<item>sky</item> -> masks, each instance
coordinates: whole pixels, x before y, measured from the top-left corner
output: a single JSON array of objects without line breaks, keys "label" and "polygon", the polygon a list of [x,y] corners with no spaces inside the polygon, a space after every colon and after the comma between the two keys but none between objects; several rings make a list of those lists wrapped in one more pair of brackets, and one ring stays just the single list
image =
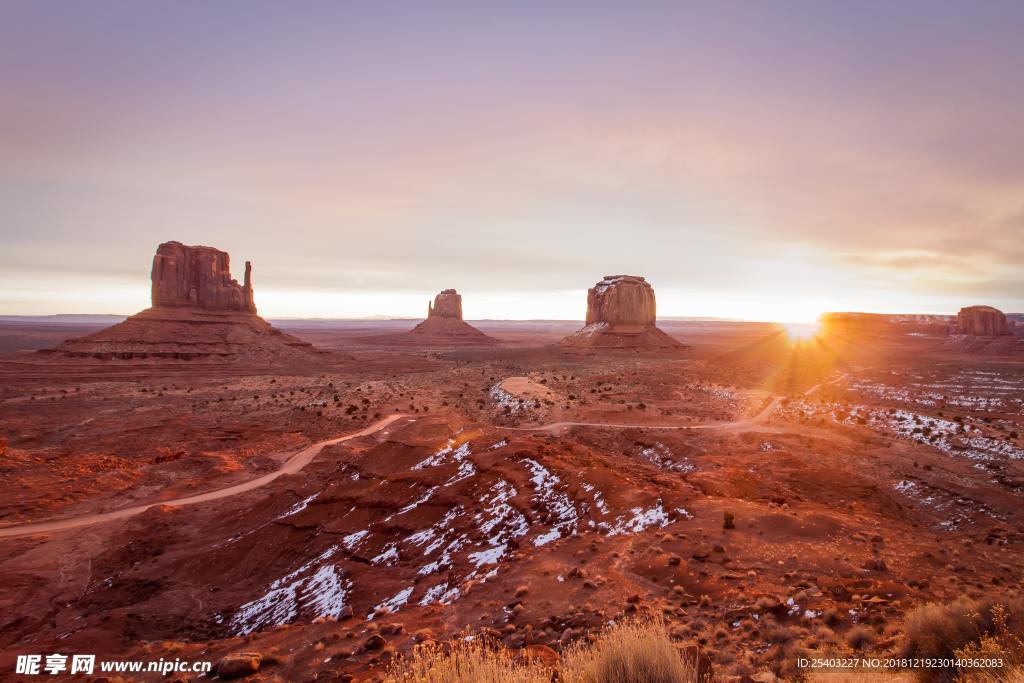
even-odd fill
[{"label": "sky", "polygon": [[802,321],[826,310],[947,313],[979,302],[1024,312],[1024,2],[784,2],[381,2],[146,1],[69,3],[8,0],[0,4],[0,314],[132,313],[149,305],[149,268],[157,243],[170,240],[215,246],[231,253],[237,277],[245,260],[253,261],[256,305],[268,317],[422,316],[433,293],[452,286],[463,294],[466,318],[583,318],[586,289],[607,274],[642,274],[656,287],[659,315]]}]

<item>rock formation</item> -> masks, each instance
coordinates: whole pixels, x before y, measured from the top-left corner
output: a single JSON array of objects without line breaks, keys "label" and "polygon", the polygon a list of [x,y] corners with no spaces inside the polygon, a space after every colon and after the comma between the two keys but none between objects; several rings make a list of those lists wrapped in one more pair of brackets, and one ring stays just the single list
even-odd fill
[{"label": "rock formation", "polygon": [[409,332],[373,338],[377,342],[385,344],[408,345],[495,345],[499,341],[485,334],[463,320],[462,305],[462,296],[454,289],[445,289],[436,295],[432,303],[428,301],[428,314],[426,319],[417,325]]},{"label": "rock formation", "polygon": [[443,318],[454,319],[459,321],[463,321],[462,306],[462,298],[455,289],[445,289],[436,295],[433,304],[428,301],[428,319],[433,318]]},{"label": "rock formation", "polygon": [[587,310],[585,324],[605,323],[615,326],[654,326],[656,321],[656,305],[653,287],[641,276],[608,276],[588,291]]},{"label": "rock formation", "polygon": [[196,307],[208,310],[256,312],[253,296],[250,262],[246,261],[244,282],[241,286],[231,275],[229,254],[208,246],[187,246],[175,241],[160,244],[153,259],[151,297],[153,307]]},{"label": "rock formation", "polygon": [[974,336],[999,336],[1013,334],[1006,317],[1001,311],[993,307],[980,305],[962,308],[957,315],[957,326],[959,333]]},{"label": "rock formation", "polygon": [[624,275],[607,276],[588,291],[586,320],[584,328],[562,340],[560,344],[564,346],[581,347],[655,349],[670,349],[683,347],[681,343],[656,327],[656,302],[653,288],[643,277]]},{"label": "rock formation", "polygon": [[231,277],[229,254],[211,247],[185,245],[173,241],[159,245],[153,263],[151,274],[151,307],[118,324],[84,337],[66,341],[55,348],[41,352],[55,358],[89,358],[101,360],[209,360],[276,365],[323,361],[327,355],[310,344],[276,329],[257,315],[253,296],[251,264],[247,261],[243,285]]}]

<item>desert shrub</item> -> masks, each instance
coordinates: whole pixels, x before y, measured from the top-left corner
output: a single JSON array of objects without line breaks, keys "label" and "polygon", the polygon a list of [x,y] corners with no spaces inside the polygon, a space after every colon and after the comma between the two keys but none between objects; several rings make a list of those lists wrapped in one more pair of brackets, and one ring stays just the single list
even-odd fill
[{"label": "desert shrub", "polygon": [[[956,651],[986,635],[994,635],[998,628],[996,618],[1001,611],[1005,616],[1004,627],[1012,633],[1020,633],[1024,625],[1024,600],[1017,598],[1000,600],[990,597],[976,599],[960,598],[948,604],[928,603],[909,612],[905,618],[903,630],[905,635],[904,655],[912,657],[934,658],[953,657]],[[1000,610],[992,611],[999,605]]]},{"label": "desert shrub", "polygon": [[[959,651],[972,648],[1003,646],[1019,640],[1024,631],[1024,601],[1019,598],[996,599],[990,596],[978,599],[960,598],[948,604],[929,603],[914,609],[905,616],[903,628],[905,641],[901,652],[903,656],[925,658],[954,658]],[[957,672],[949,669],[928,671],[921,675],[925,678],[951,680]],[[1002,671],[994,680],[1007,680],[1008,671]],[[984,680],[972,675],[969,680]]]},{"label": "desert shrub", "polygon": [[979,641],[970,643],[955,652],[958,659],[997,659],[1003,661],[1003,668],[983,670],[979,669],[961,671],[960,680],[980,683],[1024,683],[1024,643],[1019,632],[1015,633],[1008,624],[1009,616],[1007,609],[1001,605],[996,605],[991,608],[994,633],[982,636]]},{"label": "desert shrub", "polygon": [[849,630],[846,635],[847,644],[854,650],[863,650],[873,644],[875,639],[875,633],[869,628],[863,625],[856,625]]},{"label": "desert shrub", "polygon": [[570,683],[688,683],[697,681],[695,663],[684,659],[669,637],[663,622],[655,620],[620,623],[609,628],[592,644],[579,644],[569,648],[563,655],[560,680]]},{"label": "desert shrub", "polygon": [[532,665],[516,657],[507,650],[489,646],[478,640],[470,641],[458,641],[448,648],[433,646],[418,646],[411,655],[398,659],[389,671],[386,682],[394,683],[550,683],[551,673],[543,667]]}]

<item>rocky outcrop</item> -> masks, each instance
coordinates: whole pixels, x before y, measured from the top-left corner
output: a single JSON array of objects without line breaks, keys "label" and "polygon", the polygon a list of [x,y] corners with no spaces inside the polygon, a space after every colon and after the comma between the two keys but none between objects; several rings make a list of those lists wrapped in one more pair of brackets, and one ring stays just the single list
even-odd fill
[{"label": "rocky outcrop", "polygon": [[428,319],[433,318],[443,318],[463,321],[462,304],[462,298],[455,289],[445,289],[436,295],[432,304],[428,301]]},{"label": "rocky outcrop", "polygon": [[989,306],[969,306],[961,309],[957,316],[957,327],[960,334],[976,336],[996,336],[1009,335],[1013,333],[1004,314],[997,309]]},{"label": "rocky outcrop", "polygon": [[276,329],[257,314],[253,300],[251,264],[246,262],[244,285],[231,278],[229,254],[211,247],[184,245],[178,242],[165,242],[158,247],[152,270],[152,306],[120,323],[84,337],[70,340],[41,353],[55,359],[79,358],[106,361],[211,361],[264,366],[295,365],[343,359],[338,355],[320,351],[310,344]]},{"label": "rocky outcrop", "polygon": [[653,287],[642,277],[626,275],[605,276],[598,284],[588,290],[586,319],[584,328],[562,340],[560,344],[567,347],[641,349],[675,349],[683,346],[680,342],[656,327],[656,301]]},{"label": "rocky outcrop", "polygon": [[188,246],[174,240],[159,245],[153,261],[151,276],[151,301],[153,307],[192,307],[218,311],[239,311],[255,313],[250,262],[246,262],[244,284],[240,284],[231,276],[229,255],[223,251],[207,246]]}]

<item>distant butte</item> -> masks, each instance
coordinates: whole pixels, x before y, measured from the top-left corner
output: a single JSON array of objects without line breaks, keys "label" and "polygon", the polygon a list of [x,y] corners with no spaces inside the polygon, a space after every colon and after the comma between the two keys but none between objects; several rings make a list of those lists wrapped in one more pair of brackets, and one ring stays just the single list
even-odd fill
[{"label": "distant butte", "polygon": [[588,290],[586,319],[584,328],[558,342],[561,346],[581,348],[641,349],[675,349],[685,346],[658,328],[656,324],[656,305],[654,289],[643,277],[627,275],[611,275],[606,277]]},{"label": "distant butte", "polygon": [[1008,322],[1006,315],[1002,311],[990,306],[979,305],[962,308],[957,315],[957,329],[960,334],[976,336],[1004,336],[1013,334],[1012,323]]},{"label": "distant butte", "polygon": [[485,334],[463,320],[462,297],[455,289],[445,289],[436,295],[433,302],[428,302],[428,313],[426,319],[407,332],[378,338],[380,342],[388,344],[488,345],[499,344],[498,340]]},{"label": "distant butte", "polygon": [[253,292],[251,263],[246,262],[244,284],[239,284],[231,275],[229,254],[209,246],[188,246],[171,240],[158,246],[153,262],[151,276],[151,298],[152,306],[118,324],[87,336],[66,341],[54,348],[40,353],[59,358],[90,358],[102,360],[216,360],[232,362],[252,362],[264,365],[292,364],[322,359],[326,354],[310,344],[276,329],[256,314]]}]

